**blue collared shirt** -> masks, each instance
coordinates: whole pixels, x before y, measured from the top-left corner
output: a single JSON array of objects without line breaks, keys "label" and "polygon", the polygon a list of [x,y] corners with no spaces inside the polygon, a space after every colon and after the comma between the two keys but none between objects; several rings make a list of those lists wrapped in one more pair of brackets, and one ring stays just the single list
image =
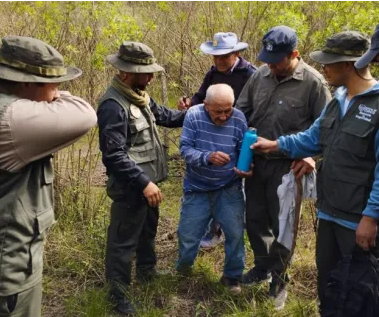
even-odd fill
[{"label": "blue collared shirt", "polygon": [[[308,130],[297,134],[287,136],[283,136],[278,139],[279,150],[294,158],[303,158],[317,155],[321,153],[321,149],[319,144],[320,122],[325,113],[325,108],[320,116]],[[375,150],[375,155],[377,163],[375,169],[375,177],[370,195],[366,207],[363,212],[363,215],[379,220],[379,131],[376,133],[374,146]],[[379,95],[379,83],[376,83],[373,87],[358,95],[353,97],[349,102],[347,107],[344,107],[347,95],[347,91],[345,87],[339,87],[336,92],[335,96],[339,103],[340,107],[340,116],[342,118],[350,107],[354,102],[357,96],[368,95]],[[334,222],[349,229],[356,230],[359,224],[331,216],[320,210],[318,210],[318,218]]]}]

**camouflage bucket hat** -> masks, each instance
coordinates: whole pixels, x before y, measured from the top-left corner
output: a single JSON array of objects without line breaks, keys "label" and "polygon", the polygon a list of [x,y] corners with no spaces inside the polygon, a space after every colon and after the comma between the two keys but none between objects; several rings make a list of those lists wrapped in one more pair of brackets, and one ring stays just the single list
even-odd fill
[{"label": "camouflage bucket hat", "polygon": [[62,55],[55,49],[51,46],[44,42],[34,38],[17,36],[7,36],[2,39],[0,50],[0,79],[19,82],[58,83],[71,80],[81,75],[82,71],[78,68],[65,66]]},{"label": "camouflage bucket hat", "polygon": [[332,36],[327,39],[325,47],[321,50],[315,51],[310,54],[311,59],[318,63],[323,64],[330,64],[340,62],[353,61],[357,61],[366,51],[369,47],[370,43],[368,39],[361,33],[356,31],[343,31],[345,32],[338,33]]},{"label": "camouflage bucket hat", "polygon": [[124,41],[121,45],[118,54],[113,54],[106,57],[107,61],[119,70],[126,72],[133,73],[152,73],[164,71],[164,68],[156,63],[156,59],[154,57],[152,49],[143,43],[135,42]]}]

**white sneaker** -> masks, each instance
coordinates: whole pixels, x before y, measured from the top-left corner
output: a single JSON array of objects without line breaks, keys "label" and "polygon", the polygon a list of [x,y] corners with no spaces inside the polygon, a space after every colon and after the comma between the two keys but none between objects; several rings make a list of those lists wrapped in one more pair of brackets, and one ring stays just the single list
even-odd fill
[{"label": "white sneaker", "polygon": [[200,248],[207,250],[211,249],[215,247],[219,244],[223,242],[223,240],[222,236],[214,235],[211,239],[207,238],[203,238],[200,243]]}]

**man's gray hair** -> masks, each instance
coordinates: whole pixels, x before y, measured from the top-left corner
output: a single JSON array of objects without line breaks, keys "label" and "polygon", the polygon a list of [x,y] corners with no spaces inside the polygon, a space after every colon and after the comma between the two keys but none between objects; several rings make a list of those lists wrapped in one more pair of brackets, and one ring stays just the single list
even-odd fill
[{"label": "man's gray hair", "polygon": [[229,85],[225,84],[214,84],[216,85],[212,85],[207,89],[206,94],[205,100],[207,103],[211,103],[217,99],[221,99],[226,101],[230,101],[233,105],[235,99],[233,90]]}]

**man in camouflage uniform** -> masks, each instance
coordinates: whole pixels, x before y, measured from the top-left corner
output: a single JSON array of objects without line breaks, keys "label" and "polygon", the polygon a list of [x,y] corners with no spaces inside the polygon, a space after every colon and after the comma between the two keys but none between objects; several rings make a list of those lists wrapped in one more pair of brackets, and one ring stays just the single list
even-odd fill
[{"label": "man in camouflage uniform", "polygon": [[57,91],[59,83],[73,79],[81,75],[81,70],[64,65],[63,58],[54,48],[43,42],[34,38],[15,36],[4,37],[0,49],[0,258],[0,316],[41,317],[43,243],[46,231],[54,223],[53,198],[53,180],[54,174],[51,158],[53,153],[73,143],[96,124],[96,113],[90,105],[80,98],[73,96],[68,92]]}]

